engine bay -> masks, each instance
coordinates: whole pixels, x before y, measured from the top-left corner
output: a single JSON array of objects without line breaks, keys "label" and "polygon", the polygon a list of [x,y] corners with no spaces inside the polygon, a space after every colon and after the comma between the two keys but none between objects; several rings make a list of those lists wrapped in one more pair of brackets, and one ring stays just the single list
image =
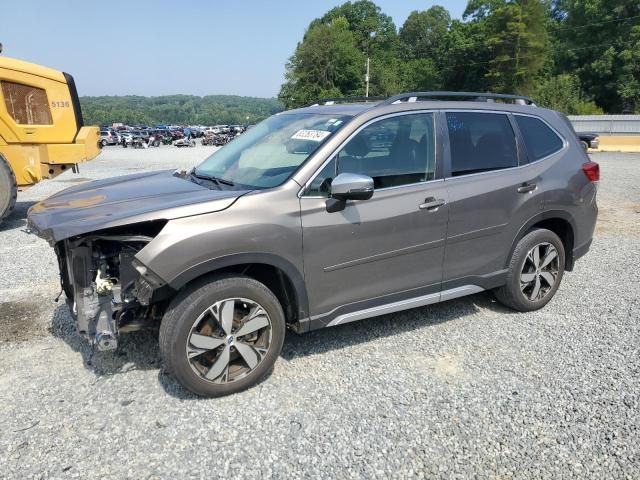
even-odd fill
[{"label": "engine bay", "polygon": [[55,248],[59,264],[62,288],[67,298],[67,302],[79,333],[101,351],[117,349],[119,333],[134,331],[158,325],[163,313],[165,304],[154,294],[164,287],[163,282],[135,259],[135,255],[152,240],[153,236],[124,231],[113,231],[86,235],[65,240],[56,244]]}]

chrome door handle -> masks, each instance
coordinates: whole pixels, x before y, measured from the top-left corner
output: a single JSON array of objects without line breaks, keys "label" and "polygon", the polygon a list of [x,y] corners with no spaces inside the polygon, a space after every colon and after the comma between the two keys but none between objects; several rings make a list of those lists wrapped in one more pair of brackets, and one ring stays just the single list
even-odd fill
[{"label": "chrome door handle", "polygon": [[534,183],[522,183],[522,185],[517,189],[518,193],[526,193],[533,192],[537,187],[538,186]]},{"label": "chrome door handle", "polygon": [[444,199],[435,199],[434,197],[430,197],[426,199],[425,198],[425,203],[419,205],[419,209],[424,210],[433,211],[437,211],[439,207],[444,205],[446,203]]}]

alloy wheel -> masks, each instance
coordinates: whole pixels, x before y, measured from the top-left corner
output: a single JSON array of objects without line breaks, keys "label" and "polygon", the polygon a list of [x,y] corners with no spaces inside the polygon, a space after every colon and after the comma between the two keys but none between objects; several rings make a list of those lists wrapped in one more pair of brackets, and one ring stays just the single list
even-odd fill
[{"label": "alloy wheel", "polygon": [[520,275],[520,287],[523,294],[529,301],[538,301],[545,297],[554,288],[559,271],[559,257],[556,249],[551,243],[545,242],[535,245],[527,254]]},{"label": "alloy wheel", "polygon": [[186,353],[191,368],[204,380],[218,384],[227,384],[244,378],[262,362],[269,349],[272,337],[272,327],[271,320],[265,309],[257,302],[244,298],[230,298],[215,303],[200,314],[194,323],[187,338]]}]

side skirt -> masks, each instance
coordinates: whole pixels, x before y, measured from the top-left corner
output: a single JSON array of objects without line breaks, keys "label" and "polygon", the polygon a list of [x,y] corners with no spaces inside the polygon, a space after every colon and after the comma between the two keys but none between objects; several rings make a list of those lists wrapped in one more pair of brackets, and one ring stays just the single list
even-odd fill
[{"label": "side skirt", "polygon": [[330,327],[377,316],[401,311],[437,303],[481,292],[485,289],[477,285],[465,285],[458,287],[434,293],[393,302],[377,306],[351,312],[338,315],[328,323],[311,320],[310,325],[310,330],[326,327]]}]

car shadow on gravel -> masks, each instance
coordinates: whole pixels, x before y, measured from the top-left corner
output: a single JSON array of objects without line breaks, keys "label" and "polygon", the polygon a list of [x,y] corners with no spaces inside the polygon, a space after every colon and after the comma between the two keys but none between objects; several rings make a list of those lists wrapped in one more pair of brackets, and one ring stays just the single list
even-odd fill
[{"label": "car shadow on gravel", "polygon": [[17,201],[12,213],[0,223],[0,232],[25,227],[27,223],[26,218],[28,209],[36,203],[38,203],[34,201]]},{"label": "car shadow on gravel", "polygon": [[76,331],[75,324],[63,297],[54,312],[52,320],[51,333],[56,337],[61,339],[75,351],[82,356],[83,364],[87,369],[99,376],[109,376],[126,373],[133,370],[146,370],[159,368],[161,364],[159,355],[157,330],[152,329],[129,333],[120,336],[117,350],[104,352],[92,349],[87,340]]},{"label": "car shadow on gravel", "polygon": [[381,338],[424,329],[470,315],[476,314],[482,310],[489,310],[497,314],[514,314],[517,313],[499,304],[494,298],[490,291],[477,294],[437,304],[371,318],[342,325],[313,331],[303,335],[292,334],[288,335],[281,355],[284,359],[289,360],[310,355],[322,354]]},{"label": "car shadow on gravel", "polygon": [[[477,313],[483,310],[489,310],[496,314],[512,314],[517,313],[498,304],[489,291],[478,294],[442,303],[314,331],[303,335],[288,332],[281,356],[286,362],[301,357],[327,353],[381,338],[426,329],[439,324]],[[56,308],[53,315],[51,331],[54,336],[61,339],[82,357],[83,365],[98,377],[125,374],[134,370],[149,370],[158,369],[158,380],[165,392],[179,399],[186,400],[203,400],[186,390],[164,371],[159,353],[158,336],[157,330],[150,330],[128,333],[120,336],[118,348],[115,352],[103,352],[92,350],[86,339],[78,333],[66,303],[62,302]]]}]

